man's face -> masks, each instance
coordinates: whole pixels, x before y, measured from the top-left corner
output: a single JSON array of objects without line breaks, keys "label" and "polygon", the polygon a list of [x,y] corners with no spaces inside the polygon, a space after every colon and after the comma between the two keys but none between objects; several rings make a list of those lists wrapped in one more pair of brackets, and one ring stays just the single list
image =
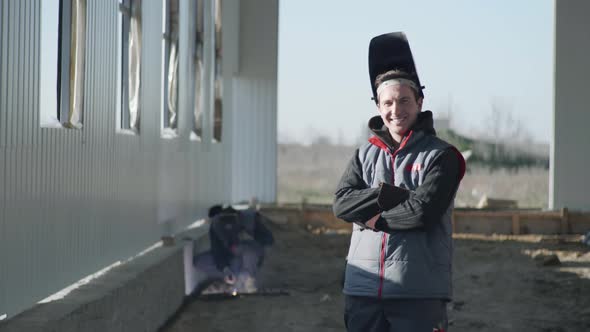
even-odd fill
[{"label": "man's face", "polygon": [[379,97],[378,111],[384,123],[395,140],[399,142],[404,135],[406,134],[416,121],[418,115],[421,111],[422,105],[422,98],[416,100],[412,88],[402,84],[396,84],[384,88]]}]

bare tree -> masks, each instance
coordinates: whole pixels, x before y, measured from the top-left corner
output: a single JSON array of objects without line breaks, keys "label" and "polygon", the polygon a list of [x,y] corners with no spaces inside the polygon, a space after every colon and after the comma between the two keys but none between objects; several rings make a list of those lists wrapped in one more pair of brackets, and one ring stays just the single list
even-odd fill
[{"label": "bare tree", "polygon": [[492,141],[493,150],[492,153],[492,159],[495,159],[508,156],[510,148],[531,140],[531,136],[519,118],[515,117],[511,105],[506,101],[496,97],[490,101],[491,110],[486,119],[486,126],[487,132],[485,136]]}]

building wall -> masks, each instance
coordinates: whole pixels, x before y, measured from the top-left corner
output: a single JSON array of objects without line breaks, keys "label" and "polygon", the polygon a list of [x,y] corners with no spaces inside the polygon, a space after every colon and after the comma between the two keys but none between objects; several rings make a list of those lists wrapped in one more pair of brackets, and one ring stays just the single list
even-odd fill
[{"label": "building wall", "polygon": [[590,22],[587,17],[590,13],[590,2],[583,0],[572,0],[568,1],[555,1],[555,52],[553,134],[551,153],[550,198],[549,207],[557,209],[564,207],[579,210],[590,210],[590,177],[587,170],[590,160],[590,154],[587,147],[590,142],[590,132],[587,127],[590,122],[590,104],[587,97],[590,90],[588,82],[590,75]]},{"label": "building wall", "polygon": [[[83,129],[41,128],[39,124],[39,93],[40,59],[43,55],[40,45],[40,20],[41,0],[12,1],[2,0],[0,4],[0,79],[0,306],[0,317],[5,313],[11,316],[77,280],[115,262],[132,256],[159,240],[162,235],[176,232],[192,222],[203,217],[211,204],[243,197],[252,190],[269,201],[274,199],[273,155],[270,151],[261,159],[250,163],[249,169],[236,172],[233,143],[241,141],[240,151],[272,150],[276,143],[276,62],[254,68],[241,78],[236,71],[225,68],[237,68],[239,52],[231,52],[239,46],[236,32],[252,23],[276,25],[277,16],[269,18],[250,11],[255,17],[242,20],[238,2],[224,1],[224,45],[228,43],[224,58],[224,121],[222,142],[213,144],[211,125],[205,125],[203,139],[199,141],[190,139],[192,115],[186,109],[190,108],[189,73],[191,68],[188,50],[181,45],[191,39],[189,28],[180,26],[180,117],[178,135],[172,138],[162,138],[162,70],[162,1],[143,1],[141,113],[140,134],[120,132],[116,127],[116,84],[118,4],[116,0],[88,0],[84,108],[84,125]],[[247,123],[236,126],[235,114],[241,109],[233,104],[251,99],[247,111],[268,114],[271,120],[263,128]],[[204,94],[208,122],[212,121],[212,92],[210,83]],[[240,135],[254,132],[264,136],[263,147],[256,145],[260,140],[239,141]],[[190,17],[188,11],[194,4],[188,0],[181,0],[181,21]],[[205,68],[211,68],[213,53],[209,40],[206,44]],[[253,189],[236,180],[245,177],[256,184],[265,183]],[[276,53],[276,41],[260,47],[269,47],[269,57]],[[264,97],[250,98],[252,91],[263,91]],[[206,82],[213,82],[210,69],[205,75]],[[269,171],[264,178],[252,169]],[[259,72],[264,73],[264,79],[256,80]],[[234,188],[240,188],[242,194],[234,194]],[[242,131],[236,134],[231,131],[237,127]]]},{"label": "building wall", "polygon": [[[239,56],[237,66],[233,69],[236,73],[233,78],[234,100],[234,109],[232,130],[233,140],[232,149],[235,160],[232,173],[233,180],[233,201],[243,201],[255,196],[262,202],[276,202],[277,172],[277,77],[278,55],[278,0],[251,0],[240,2],[239,43]],[[248,149],[254,145],[257,149]]]}]

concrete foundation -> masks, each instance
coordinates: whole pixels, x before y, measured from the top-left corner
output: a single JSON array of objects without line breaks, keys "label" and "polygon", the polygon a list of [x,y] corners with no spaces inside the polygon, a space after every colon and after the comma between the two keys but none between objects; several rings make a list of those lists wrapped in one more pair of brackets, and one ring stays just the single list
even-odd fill
[{"label": "concrete foundation", "polygon": [[206,240],[207,226],[198,228],[176,237],[172,246],[160,246],[126,263],[114,268],[104,275],[73,291],[62,299],[37,305],[0,324],[0,330],[4,332],[53,332],[83,331],[87,332],[142,331],[156,331],[180,308],[186,293],[184,258],[186,245],[191,247],[189,239]]}]

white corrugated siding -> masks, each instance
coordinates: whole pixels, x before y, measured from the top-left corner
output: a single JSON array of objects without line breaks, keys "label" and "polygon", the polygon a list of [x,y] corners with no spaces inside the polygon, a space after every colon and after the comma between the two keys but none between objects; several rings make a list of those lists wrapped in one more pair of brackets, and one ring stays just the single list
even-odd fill
[{"label": "white corrugated siding", "polygon": [[239,42],[239,60],[237,74],[233,81],[233,104],[232,130],[233,182],[233,201],[244,201],[255,195],[262,202],[276,202],[277,156],[277,97],[278,1],[266,0],[251,0],[240,2]]},{"label": "white corrugated siding", "polygon": [[[276,127],[277,119],[276,80],[261,79],[236,78],[234,82],[234,104],[239,105],[234,116],[234,128],[232,134],[234,135],[233,156],[237,160],[233,165],[233,201],[240,201],[247,200],[252,196],[256,196],[261,202],[274,202],[276,198],[276,178],[277,166],[276,162],[277,136]],[[255,146],[255,149],[248,148]]]},{"label": "white corrugated siding", "polygon": [[[1,4],[0,111],[0,313],[15,314],[63,287],[118,260],[127,258],[159,240],[164,233],[178,230],[204,215],[208,206],[217,202],[228,202],[253,190],[264,200],[274,200],[276,175],[276,65],[268,71],[275,74],[260,80],[249,78],[237,79],[232,86],[232,73],[225,75],[224,114],[224,141],[216,144],[210,142],[211,130],[206,131],[204,142],[189,141],[191,115],[187,112],[181,113],[178,139],[163,139],[160,132],[161,78],[161,1],[144,1],[143,19],[142,110],[140,135],[116,134],[116,117],[117,0],[88,0],[86,74],[84,104],[84,128],[80,130],[39,128],[39,101],[40,27],[40,0],[13,1],[3,0]],[[187,107],[187,73],[180,68],[180,109]],[[243,142],[231,131],[235,122],[246,120],[240,127],[245,133],[256,133]],[[246,103],[248,111],[233,119],[232,103]],[[248,182],[242,182],[245,173],[232,168],[231,163],[248,165]],[[244,161],[236,162],[230,145],[240,140],[239,155]],[[228,15],[238,7],[234,1],[226,1]],[[188,62],[188,57],[181,45],[181,61]],[[182,30],[180,40],[188,40],[187,31]],[[224,22],[227,31],[232,31],[231,23]],[[187,0],[183,0],[180,6],[187,6]],[[276,48],[268,51],[276,56]],[[258,24],[265,24],[261,15]]]}]

